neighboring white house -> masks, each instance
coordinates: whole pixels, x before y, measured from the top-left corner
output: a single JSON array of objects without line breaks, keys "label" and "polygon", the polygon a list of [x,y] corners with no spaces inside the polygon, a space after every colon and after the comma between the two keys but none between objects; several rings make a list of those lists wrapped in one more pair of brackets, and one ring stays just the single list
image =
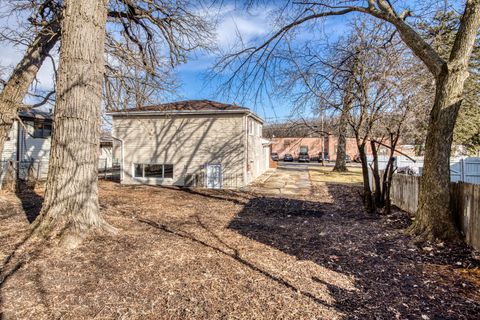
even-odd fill
[{"label": "neighboring white house", "polygon": [[[9,134],[2,153],[0,164],[0,186],[5,176],[9,163],[13,163],[16,170],[18,178],[25,180],[29,166],[34,170],[32,172],[37,180],[43,180],[47,177],[51,143],[51,137],[53,121],[53,117],[49,112],[33,109],[29,111],[19,112],[18,115],[23,122],[15,121]],[[108,135],[102,134],[100,141],[100,147],[99,170],[111,169],[112,165],[112,138]]]},{"label": "neighboring white house", "polygon": [[99,171],[107,171],[111,169],[113,165],[113,140],[109,132],[102,132],[100,138],[100,148],[99,161],[99,165],[98,167]]},{"label": "neighboring white house", "polygon": [[122,184],[145,184],[191,186],[203,186],[211,188],[238,188],[246,185],[266,171],[269,165],[269,141],[262,138],[263,120],[247,108],[206,100],[191,100],[138,108],[109,113],[112,117],[112,138],[119,143],[114,143],[114,158],[119,159],[122,169]]},{"label": "neighboring white house", "polygon": [[19,178],[24,179],[28,166],[33,166],[37,179],[45,179],[48,171],[48,163],[50,151],[52,126],[52,117],[50,113],[33,109],[29,111],[18,112],[19,117],[22,121],[22,123],[15,121],[5,144],[1,159],[1,164],[0,181],[2,181],[6,170],[5,169],[11,160],[18,169],[18,174]]}]

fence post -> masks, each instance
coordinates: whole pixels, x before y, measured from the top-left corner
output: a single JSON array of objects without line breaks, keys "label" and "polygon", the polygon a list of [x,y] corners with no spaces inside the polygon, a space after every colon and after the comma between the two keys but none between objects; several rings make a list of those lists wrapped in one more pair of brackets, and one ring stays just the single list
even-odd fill
[{"label": "fence post", "polygon": [[40,174],[41,164],[41,160],[38,160],[37,173],[36,181],[39,181]]}]

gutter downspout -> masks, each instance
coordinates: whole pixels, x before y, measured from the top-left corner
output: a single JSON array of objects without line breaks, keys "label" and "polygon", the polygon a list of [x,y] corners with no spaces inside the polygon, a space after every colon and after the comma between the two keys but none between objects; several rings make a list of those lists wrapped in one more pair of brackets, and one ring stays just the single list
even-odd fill
[{"label": "gutter downspout", "polygon": [[112,135],[112,139],[119,141],[121,145],[121,166],[120,177],[120,181],[123,181],[124,177],[124,140],[116,137]]}]

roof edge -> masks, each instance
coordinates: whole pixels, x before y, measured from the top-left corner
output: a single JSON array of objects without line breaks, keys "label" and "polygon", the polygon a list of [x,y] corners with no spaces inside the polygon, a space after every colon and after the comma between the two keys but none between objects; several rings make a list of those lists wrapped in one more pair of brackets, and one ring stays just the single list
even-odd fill
[{"label": "roof edge", "polygon": [[256,114],[247,108],[242,109],[228,110],[174,110],[164,111],[156,110],[134,111],[110,111],[105,114],[113,117],[120,116],[138,116],[159,115],[163,116],[170,115],[199,115],[238,114],[245,114],[251,116],[263,124],[265,121],[260,117]]}]

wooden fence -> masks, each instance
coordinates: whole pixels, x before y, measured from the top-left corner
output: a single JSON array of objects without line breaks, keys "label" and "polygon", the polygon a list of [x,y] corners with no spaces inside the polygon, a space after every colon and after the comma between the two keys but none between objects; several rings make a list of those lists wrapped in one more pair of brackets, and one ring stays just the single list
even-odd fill
[{"label": "wooden fence", "polygon": [[[451,183],[452,208],[456,215],[456,219],[459,227],[465,236],[465,242],[477,250],[480,250],[480,185],[476,184],[471,184],[459,182]],[[392,182],[391,195],[391,199],[392,203],[401,209],[413,215],[416,213],[418,206],[418,196],[420,185],[420,177],[401,174],[394,174]]]}]

